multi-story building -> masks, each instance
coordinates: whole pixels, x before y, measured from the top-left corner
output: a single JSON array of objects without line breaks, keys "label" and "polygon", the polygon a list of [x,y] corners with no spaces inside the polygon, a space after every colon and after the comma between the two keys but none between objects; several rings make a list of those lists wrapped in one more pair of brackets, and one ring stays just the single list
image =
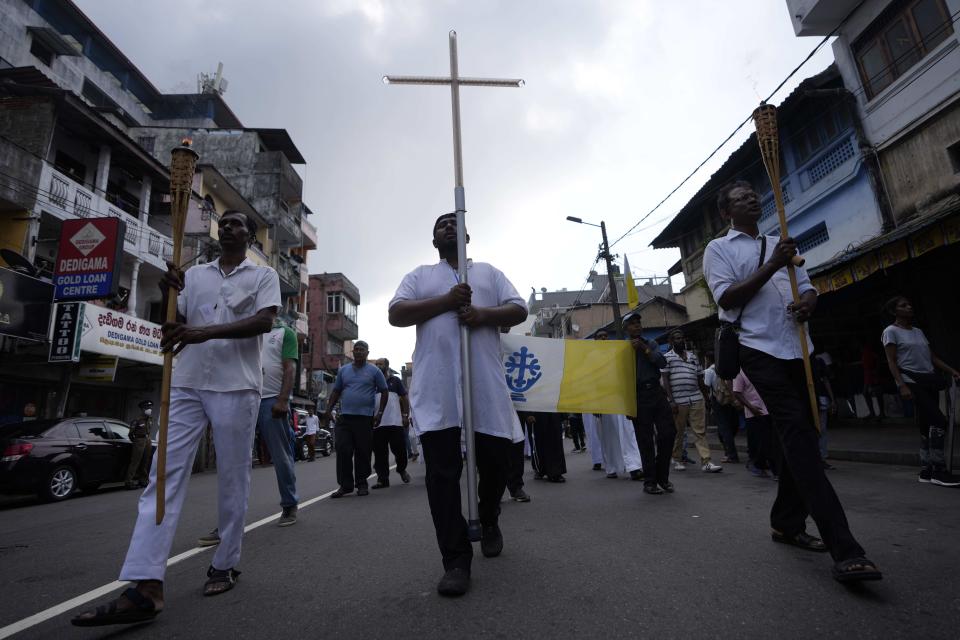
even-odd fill
[{"label": "multi-story building", "polygon": [[[612,324],[614,318],[608,276],[591,270],[586,286],[580,291],[561,290],[552,292],[542,288],[540,292],[533,291],[528,300],[528,313],[534,318],[530,330],[530,336],[576,339],[590,336],[599,328]],[[652,304],[660,309],[661,313],[643,315],[645,333],[651,337],[657,337],[662,331],[664,326],[675,326],[686,321],[686,316],[682,308],[674,302],[669,278],[654,278],[634,278],[640,300],[638,308],[650,309]],[[614,278],[621,315],[625,315],[630,309],[627,300],[624,277],[614,264]],[[669,317],[670,323],[664,325]]]},{"label": "multi-story building", "polygon": [[862,152],[877,160],[881,178],[877,190],[880,200],[889,202],[889,213],[882,235],[852,245],[810,270],[822,297],[813,324],[822,345],[854,362],[860,359],[857,349],[862,342],[879,348],[879,332],[891,319],[881,311],[883,303],[895,294],[908,295],[914,304],[918,322],[938,352],[960,353],[960,338],[953,329],[960,302],[942,276],[954,272],[960,252],[960,42],[956,28],[960,0],[786,0],[790,18],[797,36],[836,35],[832,46],[843,89],[862,126]]},{"label": "multi-story building", "polygon": [[[852,244],[859,244],[879,235],[890,222],[885,205],[876,194],[879,181],[874,158],[865,148],[856,113],[844,89],[836,66],[831,65],[825,71],[804,81],[779,106],[778,115],[781,143],[781,183],[789,229],[810,269],[826,262]],[[685,284],[681,292],[691,322],[715,316],[716,306],[707,289],[702,270],[703,251],[710,240],[727,232],[728,226],[721,220],[716,204],[717,191],[735,178],[749,181],[762,197],[761,232],[778,235],[779,229],[772,189],[761,158],[755,134],[751,134],[651,243],[655,249],[679,247]]]},{"label": "multi-story building", "polygon": [[[247,255],[256,262],[273,266],[279,273],[284,302],[281,315],[306,339],[306,252],[316,244],[316,229],[306,221],[302,193],[303,181],[292,166],[305,161],[284,129],[245,129],[217,91],[194,94],[162,94],[70,0],[0,0],[0,247],[21,255],[43,277],[51,276],[62,220],[111,216],[126,222],[119,294],[114,299],[93,301],[138,319],[160,321],[158,283],[172,248],[168,191],[170,150],[190,137],[201,154],[188,218],[187,257],[195,262],[212,259],[215,254],[215,219],[227,209],[242,210],[262,227]],[[58,406],[124,418],[136,413],[136,400],[156,394],[159,366],[141,363],[127,367],[122,357],[112,386],[131,390],[122,394],[84,393],[85,383],[62,376],[64,368],[46,365],[46,345],[0,338],[0,380],[23,387],[10,402],[19,403],[27,396],[49,416]],[[70,390],[70,403],[49,400]]]},{"label": "multi-story building", "polygon": [[322,379],[322,373],[335,374],[338,368],[352,359],[350,343],[358,338],[357,309],[360,303],[359,289],[342,273],[310,274],[307,310],[310,332],[309,340],[310,350],[308,362],[314,379]]}]

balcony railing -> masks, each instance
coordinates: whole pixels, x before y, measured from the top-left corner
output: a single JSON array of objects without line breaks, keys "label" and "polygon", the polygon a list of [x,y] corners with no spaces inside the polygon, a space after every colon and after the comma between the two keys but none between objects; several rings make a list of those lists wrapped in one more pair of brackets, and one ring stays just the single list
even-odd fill
[{"label": "balcony railing", "polygon": [[74,201],[74,212],[77,216],[86,218],[90,216],[91,212],[92,195],[85,192],[77,188]]},{"label": "balcony railing", "polygon": [[[55,169],[51,164],[44,162],[39,183],[47,188],[40,190],[42,200],[44,196],[51,206],[50,213],[62,219],[76,218],[91,218],[107,216],[118,218],[125,222],[124,249],[130,253],[164,270],[163,258],[172,254],[172,242],[170,238],[144,225],[135,217],[123,211],[105,198],[81,185],[68,176]],[[299,283],[299,274],[295,275],[294,281]]]},{"label": "balcony railing", "polygon": [[286,234],[284,245],[299,245],[301,236],[300,219],[293,214],[281,209],[278,215],[278,227]]}]

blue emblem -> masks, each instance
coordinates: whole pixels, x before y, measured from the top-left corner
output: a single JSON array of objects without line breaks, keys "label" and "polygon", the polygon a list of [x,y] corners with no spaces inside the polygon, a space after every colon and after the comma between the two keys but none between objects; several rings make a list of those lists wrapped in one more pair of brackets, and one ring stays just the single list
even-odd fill
[{"label": "blue emblem", "polygon": [[524,393],[532,388],[542,377],[541,367],[538,358],[524,346],[520,350],[512,353],[505,364],[506,376],[506,381],[511,393],[511,399],[515,402],[526,402]]}]

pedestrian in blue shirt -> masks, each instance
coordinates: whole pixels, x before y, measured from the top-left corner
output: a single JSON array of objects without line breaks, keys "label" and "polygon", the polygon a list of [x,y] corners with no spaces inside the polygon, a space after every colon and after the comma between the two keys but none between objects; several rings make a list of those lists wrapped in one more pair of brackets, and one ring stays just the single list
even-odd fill
[{"label": "pedestrian in blue shirt", "polygon": [[[337,457],[336,469],[339,488],[330,497],[336,499],[353,492],[355,486],[359,497],[369,494],[367,479],[371,471],[371,461],[373,428],[378,425],[385,409],[388,397],[386,381],[381,371],[375,366],[367,362],[369,350],[366,341],[356,341],[353,350],[353,362],[339,368],[324,418],[329,423],[333,409],[339,400],[341,407],[334,434]],[[375,401],[377,393],[382,393],[378,408]]]}]

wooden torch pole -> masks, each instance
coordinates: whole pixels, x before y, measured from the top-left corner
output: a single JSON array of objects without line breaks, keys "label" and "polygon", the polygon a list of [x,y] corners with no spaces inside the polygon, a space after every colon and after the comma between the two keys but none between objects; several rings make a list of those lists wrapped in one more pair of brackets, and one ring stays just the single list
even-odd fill
[{"label": "wooden torch pole", "polygon": [[[781,185],[779,136],[777,121],[777,111],[775,106],[762,103],[753,113],[761,155],[771,183],[779,221],[781,238],[789,237]],[[797,330],[800,343],[813,422],[818,432],[820,431],[818,403],[814,384],[805,324],[797,322]],[[795,266],[803,266],[803,259],[796,255],[793,261],[787,266],[794,304],[800,302]]]},{"label": "wooden torch pole", "polygon": [[[172,239],[173,244],[171,262],[175,265],[180,265],[185,224],[198,154],[190,148],[191,140],[186,139],[171,152],[170,177]],[[156,475],[156,525],[161,525],[165,515],[165,496],[166,462],[169,412],[173,360],[172,351],[167,351],[164,355],[162,375]],[[177,318],[177,304],[178,290],[172,286],[168,291],[165,322],[175,322]]]}]

